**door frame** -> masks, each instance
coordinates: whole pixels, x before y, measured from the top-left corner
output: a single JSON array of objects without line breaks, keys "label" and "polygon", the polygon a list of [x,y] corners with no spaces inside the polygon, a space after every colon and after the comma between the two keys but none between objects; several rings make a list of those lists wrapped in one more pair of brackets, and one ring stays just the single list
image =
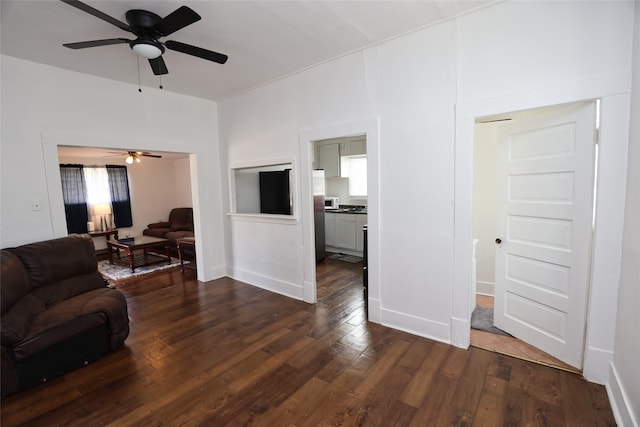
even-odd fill
[{"label": "door frame", "polygon": [[630,91],[629,81],[616,74],[585,81],[564,83],[548,87],[512,92],[497,97],[477,99],[459,102],[456,106],[456,138],[454,150],[454,260],[452,268],[453,287],[452,296],[451,344],[467,349],[470,342],[470,310],[472,261],[473,177],[474,126],[477,119],[518,111],[534,109],[575,102],[601,99],[600,128],[597,186],[598,196],[595,209],[596,213],[592,252],[590,299],[588,303],[583,372],[584,377],[595,382],[603,383],[609,378],[609,367],[613,357],[614,334],[617,310],[617,285],[612,290],[611,283],[619,283],[621,246],[623,236],[622,221],[626,180],[626,157],[628,142]]},{"label": "door frame", "polygon": [[308,129],[299,129],[300,165],[300,196],[301,218],[303,233],[303,298],[305,302],[317,303],[314,224],[313,217],[312,166],[313,160],[313,141],[329,139],[362,134],[366,135],[367,146],[368,218],[369,229],[368,236],[368,257],[369,261],[368,272],[368,320],[377,323],[381,323],[379,275],[379,167],[379,117]]}]

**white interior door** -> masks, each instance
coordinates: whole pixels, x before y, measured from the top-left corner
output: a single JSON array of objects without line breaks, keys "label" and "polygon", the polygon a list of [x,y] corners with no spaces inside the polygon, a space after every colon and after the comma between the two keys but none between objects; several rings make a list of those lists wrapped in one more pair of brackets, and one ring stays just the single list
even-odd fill
[{"label": "white interior door", "polygon": [[589,286],[594,188],[595,116],[595,102],[586,102],[523,113],[500,127],[498,155],[498,193],[496,251],[496,285],[494,321],[496,326],[577,368],[582,369],[586,313]]}]

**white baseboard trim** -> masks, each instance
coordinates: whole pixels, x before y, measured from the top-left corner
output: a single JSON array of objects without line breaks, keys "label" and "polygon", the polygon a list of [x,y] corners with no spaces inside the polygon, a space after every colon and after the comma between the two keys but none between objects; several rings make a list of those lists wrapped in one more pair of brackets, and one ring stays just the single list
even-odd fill
[{"label": "white baseboard trim", "polygon": [[613,361],[613,352],[606,350],[593,347],[587,347],[584,360],[583,373],[584,378],[592,382],[603,385],[607,383],[609,379],[610,367]]},{"label": "white baseboard trim", "polygon": [[304,301],[309,303],[313,303],[317,302],[317,292],[315,288],[316,285],[312,283],[308,282],[305,281],[303,285],[303,299]]},{"label": "white baseboard trim", "polygon": [[469,319],[465,319],[452,317],[451,322],[451,337],[450,344],[460,348],[468,348],[470,344],[470,339],[471,327]]},{"label": "white baseboard trim", "polygon": [[493,282],[480,281],[476,281],[476,293],[481,295],[490,296],[494,296],[495,294],[495,283]]},{"label": "white baseboard trim", "polygon": [[287,282],[242,269],[235,268],[231,266],[232,267],[227,267],[227,276],[254,286],[280,294],[292,298],[300,300],[304,300],[304,291],[303,286],[293,283]]},{"label": "white baseboard trim", "polygon": [[213,280],[221,278],[226,276],[226,267],[223,265],[220,266],[208,268],[206,279],[205,281]]},{"label": "white baseboard trim", "polygon": [[368,302],[368,320],[374,323],[382,324],[381,305],[380,300],[369,297]]},{"label": "white baseboard trim", "polygon": [[381,324],[419,336],[450,344],[450,336],[449,325],[442,323],[402,313],[396,312],[392,310],[381,308]]},{"label": "white baseboard trim", "polygon": [[611,406],[617,425],[624,427],[640,427],[638,416],[635,415],[628,396],[625,391],[624,385],[618,374],[614,364],[612,362],[610,369],[609,381],[605,385]]}]

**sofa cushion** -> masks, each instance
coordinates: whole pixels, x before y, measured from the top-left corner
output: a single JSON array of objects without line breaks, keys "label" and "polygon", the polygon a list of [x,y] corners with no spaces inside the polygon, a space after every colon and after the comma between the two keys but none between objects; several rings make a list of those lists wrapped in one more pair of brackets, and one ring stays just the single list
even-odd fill
[{"label": "sofa cushion", "polygon": [[148,228],[143,231],[143,235],[145,235],[160,238],[164,238],[165,234],[171,230],[168,228]]},{"label": "sofa cushion", "polygon": [[44,286],[34,290],[33,294],[37,297],[48,307],[75,296],[88,291],[105,287],[104,279],[98,271],[68,278],[52,284]]},{"label": "sofa cushion", "polygon": [[72,277],[85,274],[97,270],[97,262],[93,242],[88,235],[72,235],[67,237],[28,244],[15,248],[6,249],[18,257],[25,267],[28,275],[33,283],[34,289]]},{"label": "sofa cushion", "polygon": [[12,306],[2,315],[0,328],[1,332],[1,342],[3,346],[11,345],[20,341],[26,337],[31,326],[35,318],[41,313],[45,311],[45,307],[41,300],[31,294],[27,294]]},{"label": "sofa cushion", "polygon": [[176,208],[172,209],[169,215],[169,222],[172,223],[193,224],[193,209],[189,207],[190,208]]},{"label": "sofa cushion", "polygon": [[190,224],[177,222],[173,222],[170,227],[170,231],[192,231],[194,225]]},{"label": "sofa cushion", "polygon": [[27,273],[23,265],[17,256],[6,250],[2,250],[0,254],[0,284],[7,285],[1,287],[0,298],[0,313],[4,314],[7,310],[31,290],[31,283],[28,278]]},{"label": "sofa cushion", "polygon": [[164,237],[172,242],[173,242],[178,238],[189,237],[193,237],[194,233],[191,231],[174,231],[167,233]]},{"label": "sofa cushion", "polygon": [[158,228],[165,229],[169,228],[171,224],[171,223],[167,221],[165,222],[160,222],[148,224],[147,228],[148,227],[150,229],[154,229]]}]

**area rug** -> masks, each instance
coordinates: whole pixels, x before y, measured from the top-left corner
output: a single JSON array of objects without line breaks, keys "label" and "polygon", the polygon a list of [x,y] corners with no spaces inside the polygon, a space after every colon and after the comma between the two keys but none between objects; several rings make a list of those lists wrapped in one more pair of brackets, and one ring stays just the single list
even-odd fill
[{"label": "area rug", "polygon": [[355,263],[362,262],[364,258],[357,256],[349,255],[338,253],[337,253],[330,255],[328,258],[336,260],[343,261],[351,263]]},{"label": "area rug", "polygon": [[131,272],[128,264],[122,263],[117,263],[112,264],[107,260],[98,261],[98,269],[101,274],[107,278],[116,281],[139,276],[179,266],[179,260],[173,257],[170,264],[165,262],[138,267],[135,268],[135,272]]},{"label": "area rug", "polygon": [[512,336],[504,331],[494,326],[494,312],[493,308],[482,307],[477,305],[474,310],[472,314],[471,321],[471,327],[474,329],[481,330],[492,333],[501,335]]}]

